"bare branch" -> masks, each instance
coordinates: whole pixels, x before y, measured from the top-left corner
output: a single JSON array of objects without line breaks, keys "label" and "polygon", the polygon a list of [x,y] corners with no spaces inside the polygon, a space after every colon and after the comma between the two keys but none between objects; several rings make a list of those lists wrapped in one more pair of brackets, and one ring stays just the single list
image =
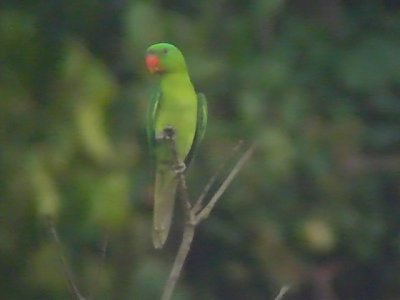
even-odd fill
[{"label": "bare branch", "polygon": [[211,188],[215,183],[217,179],[221,176],[223,171],[227,168],[228,163],[231,159],[241,148],[243,144],[243,140],[241,140],[233,147],[231,155],[217,168],[217,170],[207,183],[195,204],[193,208],[193,213],[196,214],[201,211],[205,198],[209,192]]},{"label": "bare branch", "polygon": [[194,236],[195,230],[195,226],[186,223],[185,226],[181,243],[178,251],[171,271],[168,279],[165,286],[161,300],[170,300],[172,296],[177,282],[179,278],[184,264],[190,249]]},{"label": "bare branch", "polygon": [[85,299],[80,292],[75,282],[75,280],[71,270],[70,270],[64,255],[63,252],[62,245],[55,226],[52,218],[47,216],[46,220],[47,226],[50,233],[57,248],[58,255],[60,260],[63,272],[66,279],[71,292],[74,297],[79,300],[85,300]]},{"label": "bare branch", "polygon": [[[184,264],[190,249],[194,236],[195,231],[194,218],[185,177],[183,170],[176,171],[179,183],[180,196],[184,204],[185,216],[185,222],[182,240],[169,276],[163,291],[162,300],[170,300],[172,296],[181,273]],[[174,158],[173,167],[174,169],[178,169],[182,164],[179,160],[175,139],[175,130],[172,128],[166,128],[164,131],[164,140],[169,144]]]},{"label": "bare branch", "polygon": [[173,168],[176,172],[179,181],[181,196],[184,203],[185,207],[188,212],[191,211],[192,206],[190,202],[186,180],[184,173],[186,166],[179,159],[175,138],[175,129],[171,127],[164,128],[163,137],[164,141],[166,141],[169,146],[174,159],[173,164]]},{"label": "bare branch", "polygon": [[179,185],[181,197],[184,203],[185,207],[185,212],[187,215],[188,220],[191,224],[194,218],[193,217],[192,208],[188,192],[187,183],[186,185],[186,180],[185,176],[183,172],[179,172],[177,175],[179,179]]},{"label": "bare branch", "polygon": [[283,286],[280,290],[278,294],[274,299],[275,300],[282,300],[283,298],[289,290],[290,288],[290,286],[286,285],[284,286]]},{"label": "bare branch", "polygon": [[[174,263],[164,288],[161,300],[170,300],[172,296],[186,259],[190,250],[192,242],[194,238],[196,227],[201,221],[207,218],[218,200],[222,195],[240,170],[250,157],[254,149],[254,144],[244,153],[230,172],[217,191],[211,198],[210,202],[201,210],[197,216],[195,215],[201,208],[203,200],[218,177],[218,176],[225,164],[218,171],[208,183],[199,197],[194,207],[192,207],[189,195],[184,172],[185,167],[179,159],[175,139],[175,128],[169,127],[164,129],[162,140],[169,144],[173,158],[173,167],[176,172],[179,184],[180,197],[184,204],[185,214],[185,222],[182,239],[179,249],[175,258]],[[233,150],[236,151],[240,147],[238,146]]]},{"label": "bare branch", "polygon": [[241,157],[226,178],[209,202],[197,216],[195,220],[196,224],[198,224],[208,217],[217,202],[226,190],[237,174],[243,166],[248,160],[251,156],[255,148],[255,144],[252,144]]}]

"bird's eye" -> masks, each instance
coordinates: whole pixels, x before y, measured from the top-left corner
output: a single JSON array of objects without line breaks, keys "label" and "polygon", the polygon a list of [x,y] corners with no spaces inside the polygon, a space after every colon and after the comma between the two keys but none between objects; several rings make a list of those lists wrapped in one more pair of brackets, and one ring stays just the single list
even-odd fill
[{"label": "bird's eye", "polygon": [[162,52],[164,53],[162,54],[167,54],[168,53],[168,49],[167,48],[163,48]]}]

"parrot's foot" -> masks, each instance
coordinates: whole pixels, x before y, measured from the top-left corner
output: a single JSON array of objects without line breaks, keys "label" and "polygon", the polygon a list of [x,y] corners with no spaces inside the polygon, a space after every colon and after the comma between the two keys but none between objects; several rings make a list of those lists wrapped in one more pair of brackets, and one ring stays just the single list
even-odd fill
[{"label": "parrot's foot", "polygon": [[177,165],[174,165],[174,170],[176,174],[178,174],[182,173],[186,170],[186,166],[185,163],[182,162]]},{"label": "parrot's foot", "polygon": [[172,140],[174,138],[175,134],[175,128],[171,126],[166,126],[168,127],[164,128],[163,133],[163,138],[167,140]]},{"label": "parrot's foot", "polygon": [[175,133],[175,129],[171,126],[167,126],[160,134],[156,135],[155,139],[158,141],[170,140],[174,139]]}]

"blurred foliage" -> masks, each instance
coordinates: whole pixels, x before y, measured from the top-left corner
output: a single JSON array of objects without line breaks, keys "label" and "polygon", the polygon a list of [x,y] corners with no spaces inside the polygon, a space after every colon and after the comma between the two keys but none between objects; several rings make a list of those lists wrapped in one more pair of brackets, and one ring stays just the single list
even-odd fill
[{"label": "blurred foliage", "polygon": [[[148,101],[148,76],[144,70],[143,55],[149,44],[167,40],[179,46],[185,54],[195,86],[207,95],[209,103],[209,124],[200,155],[188,173],[192,194],[198,193],[209,177],[240,138],[247,142],[257,138],[260,148],[221,200],[213,215],[201,228],[195,240],[187,267],[174,299],[271,299],[283,283],[292,283],[290,299],[399,299],[400,295],[400,203],[400,7],[397,1],[277,0],[231,1],[93,1],[25,1],[3,0],[0,9],[0,291],[1,299],[68,299],[68,289],[57,258],[57,252],[44,226],[44,215],[55,218],[71,266],[84,293],[95,287],[99,290],[97,299],[158,299],[180,238],[179,224],[175,226],[165,251],[154,251],[151,244],[152,168],[147,152],[144,115]],[[99,270],[101,238],[106,227],[111,233],[110,249],[104,270]]]}]

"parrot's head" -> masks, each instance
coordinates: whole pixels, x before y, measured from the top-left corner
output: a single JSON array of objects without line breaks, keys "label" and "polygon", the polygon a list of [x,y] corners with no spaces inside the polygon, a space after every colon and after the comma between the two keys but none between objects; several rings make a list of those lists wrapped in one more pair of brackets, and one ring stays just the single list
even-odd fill
[{"label": "parrot's head", "polygon": [[186,65],[185,60],[181,52],[178,48],[171,44],[167,43],[159,43],[151,46],[147,49],[146,54],[146,62],[147,68],[151,74],[155,73],[157,74],[186,72]]}]

